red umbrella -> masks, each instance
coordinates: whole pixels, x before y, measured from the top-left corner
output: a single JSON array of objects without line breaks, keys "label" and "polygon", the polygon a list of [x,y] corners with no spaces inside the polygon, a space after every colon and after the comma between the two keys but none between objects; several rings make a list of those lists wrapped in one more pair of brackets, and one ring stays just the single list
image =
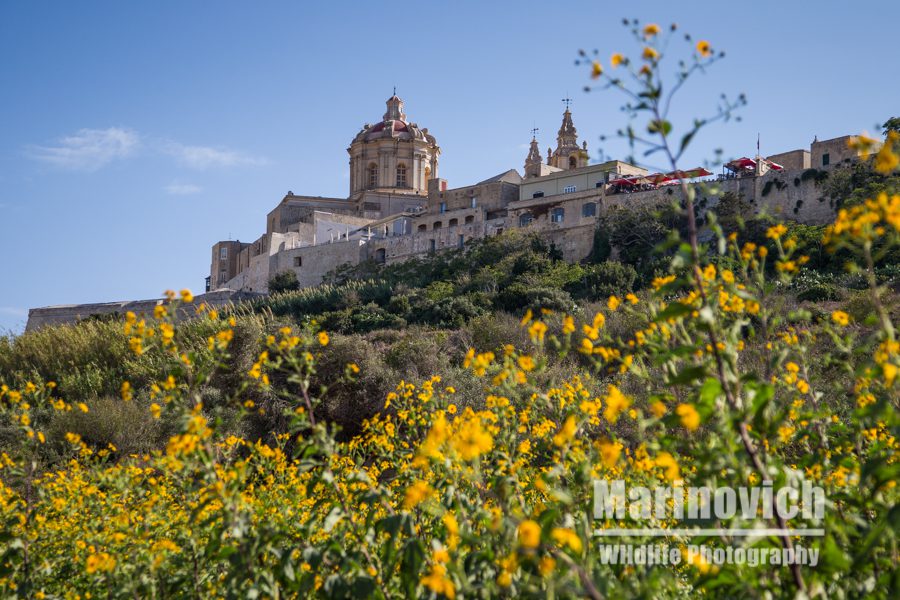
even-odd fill
[{"label": "red umbrella", "polygon": [[766,162],[771,169],[776,170],[783,170],[784,168],[783,166],[776,163],[767,159],[766,158]]},{"label": "red umbrella", "polygon": [[733,171],[741,170],[752,169],[756,167],[756,162],[752,159],[745,157],[740,158],[730,162],[725,165],[728,168]]},{"label": "red umbrella", "polygon": [[712,175],[712,173],[701,167],[696,168],[685,171],[674,171],[668,174],[669,178],[682,179],[690,179]]},{"label": "red umbrella", "polygon": [[673,179],[670,175],[659,173],[647,175],[646,179],[650,182],[657,185],[662,184]]}]

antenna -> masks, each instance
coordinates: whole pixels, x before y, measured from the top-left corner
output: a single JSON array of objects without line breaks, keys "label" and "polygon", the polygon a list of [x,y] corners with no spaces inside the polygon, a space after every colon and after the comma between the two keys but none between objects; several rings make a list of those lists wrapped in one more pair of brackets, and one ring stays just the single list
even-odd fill
[{"label": "antenna", "polygon": [[396,85],[394,85],[393,88],[393,96],[396,96]]}]

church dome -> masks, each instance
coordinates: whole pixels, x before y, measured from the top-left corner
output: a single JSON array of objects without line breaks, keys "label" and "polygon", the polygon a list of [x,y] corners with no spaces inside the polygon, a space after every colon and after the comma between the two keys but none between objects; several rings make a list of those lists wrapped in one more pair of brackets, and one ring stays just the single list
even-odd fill
[{"label": "church dome", "polygon": [[357,142],[362,141],[367,142],[382,139],[409,140],[418,140],[435,143],[434,137],[428,134],[427,129],[420,129],[416,123],[408,123],[403,108],[403,102],[398,96],[394,95],[386,101],[387,109],[382,121],[373,125],[367,123],[352,141]]}]

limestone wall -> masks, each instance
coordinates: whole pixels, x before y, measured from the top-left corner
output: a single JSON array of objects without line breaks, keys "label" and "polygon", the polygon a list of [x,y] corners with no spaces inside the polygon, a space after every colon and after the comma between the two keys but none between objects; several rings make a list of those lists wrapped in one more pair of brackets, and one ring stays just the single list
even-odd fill
[{"label": "limestone wall", "polygon": [[[48,325],[73,324],[85,319],[94,318],[124,318],[125,314],[130,311],[143,318],[151,318],[156,305],[164,303],[165,299],[145,300],[71,305],[62,305],[30,309],[25,331],[33,331]],[[248,300],[261,296],[259,294],[230,290],[217,291],[195,296],[194,303],[179,311],[177,317],[181,319],[190,318],[195,315],[196,307],[203,303],[216,307]]]}]

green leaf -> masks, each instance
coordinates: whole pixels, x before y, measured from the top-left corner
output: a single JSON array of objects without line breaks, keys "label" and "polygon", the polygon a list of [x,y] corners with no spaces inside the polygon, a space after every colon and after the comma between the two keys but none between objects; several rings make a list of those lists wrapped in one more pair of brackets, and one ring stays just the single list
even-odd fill
[{"label": "green leaf", "polygon": [[723,389],[720,381],[715,378],[708,378],[701,387],[699,394],[699,403],[710,407],[714,405],[717,399],[723,396]]}]

